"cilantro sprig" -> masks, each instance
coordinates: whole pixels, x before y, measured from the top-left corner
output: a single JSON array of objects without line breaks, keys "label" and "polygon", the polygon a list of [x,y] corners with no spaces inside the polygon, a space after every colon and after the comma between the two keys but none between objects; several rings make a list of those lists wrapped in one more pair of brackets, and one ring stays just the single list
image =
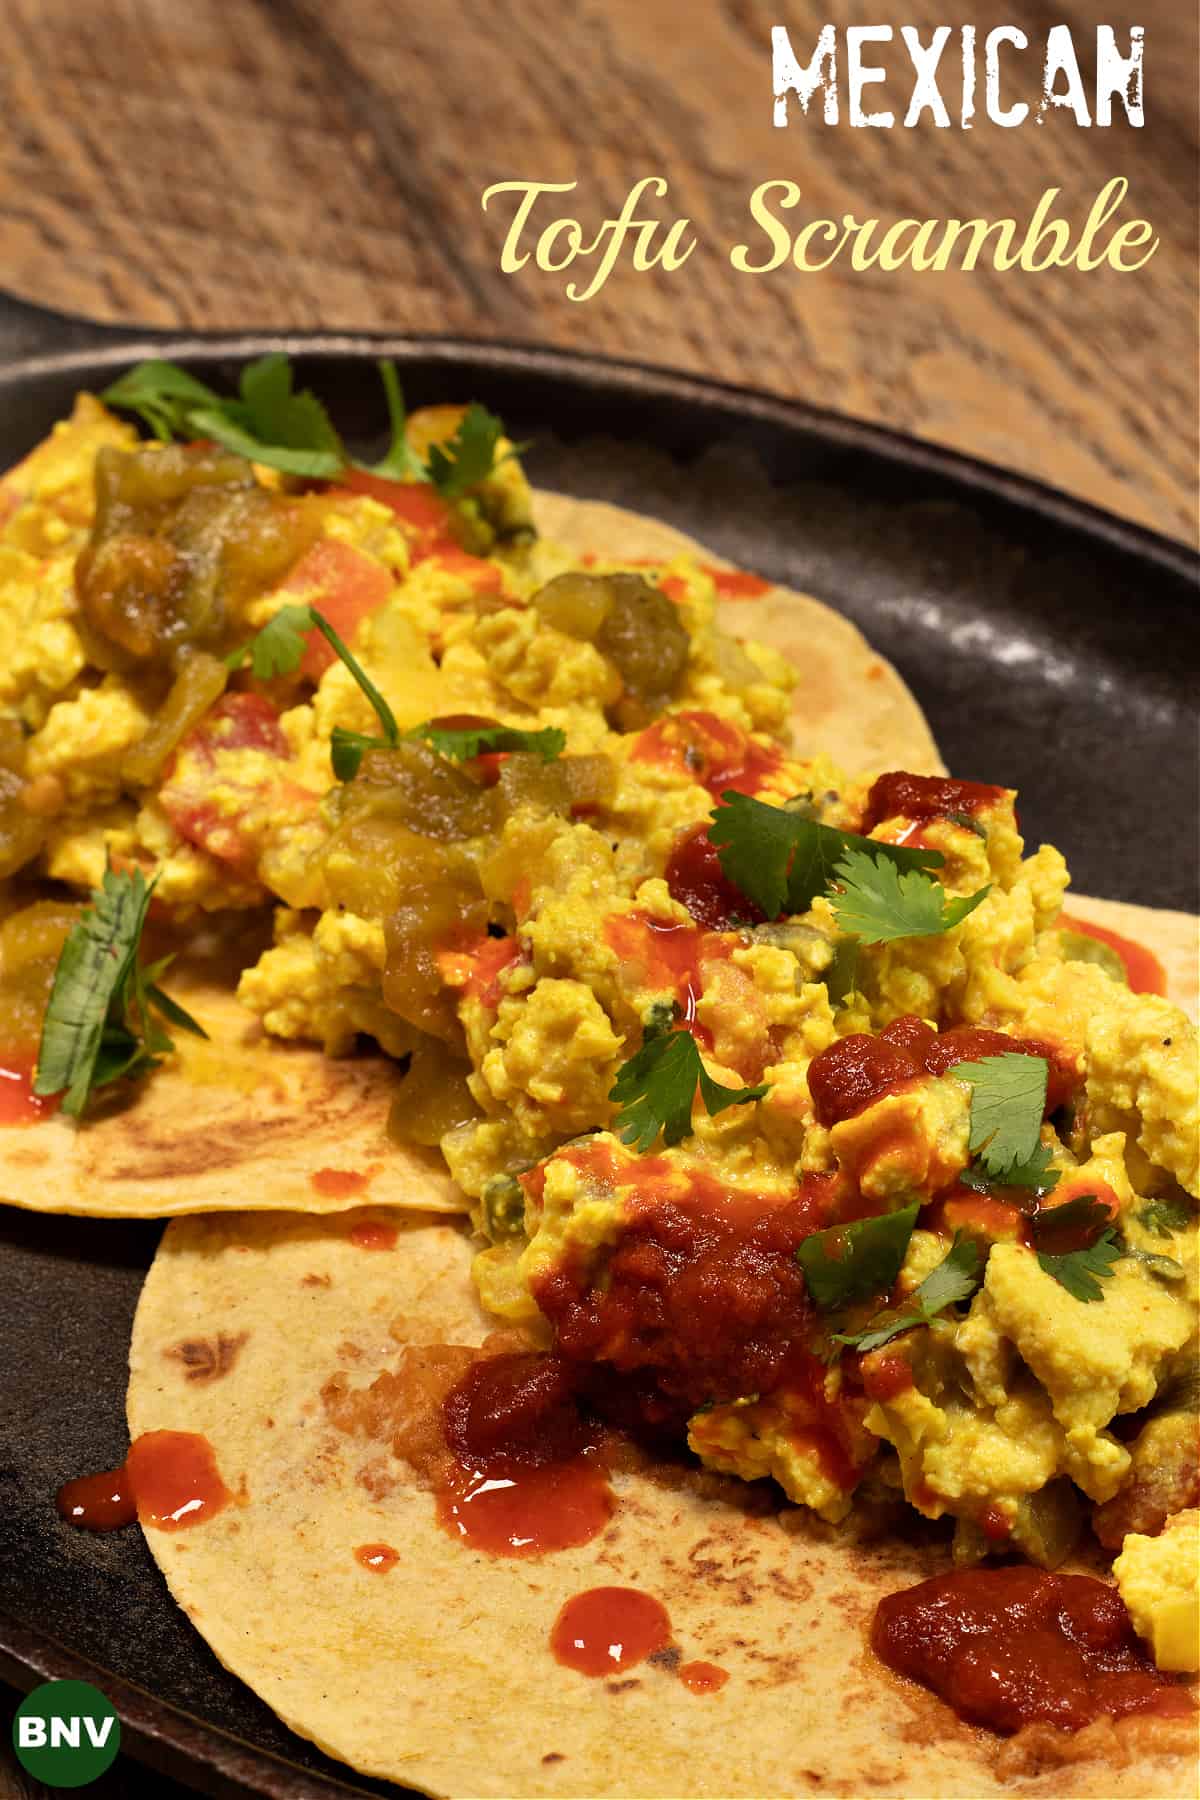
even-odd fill
[{"label": "cilantro sprig", "polygon": [[61,950],[43,1023],[33,1090],[42,1097],[63,1094],[62,1111],[75,1118],[82,1114],[94,1090],[152,1070],[175,1045],[158,1018],[204,1038],[203,1028],[157,985],[171,959],[167,957],[143,968],[137,954],[155,881],[147,883],[139,869],[122,873],[108,867],[89,907],[72,928]]},{"label": "cilantro sprig", "polygon": [[294,673],[304,658],[308,633],[316,628],[325,638],[370,703],[382,727],[382,736],[365,735],[337,725],[331,734],[331,759],[335,774],[342,780],[354,779],[366,750],[395,748],[402,739],[427,742],[437,753],[460,762],[487,752],[515,751],[532,752],[548,763],[558,757],[566,746],[566,735],[559,727],[525,730],[496,723],[456,728],[427,721],[401,733],[390,706],[329,620],[312,605],[285,603],[257,635],[225,659],[232,670],[249,662],[255,677],[263,680]]},{"label": "cilantro sprig", "polygon": [[808,911],[817,895],[833,889],[833,907],[842,931],[868,944],[939,933],[957,924],[984,899],[989,889],[952,901],[926,871],[943,865],[944,857],[935,850],[892,845],[827,826],[794,810],[771,806],[730,789],[712,813],[708,833],[726,877],[769,918]]},{"label": "cilantro sprig", "polygon": [[459,500],[498,467],[497,449],[504,432],[500,419],[475,402],[467,407],[452,437],[422,459],[406,438],[407,416],[395,363],[385,358],[378,363],[389,415],[390,443],[384,458],[372,465],[351,457],[321,400],[309,389],[296,390],[293,366],[285,352],[272,352],[247,364],[240,373],[237,396],[222,395],[179,366],[159,358],[141,362],[111,385],[100,397],[109,405],[136,413],[158,439],[210,439],[238,455],[300,478],[334,480],[351,466],[388,479],[431,483],[446,500]]},{"label": "cilantro sprig", "polygon": [[647,1030],[641,1049],[623,1064],[608,1097],[620,1108],[613,1125],[621,1139],[643,1153],[650,1149],[661,1132],[665,1145],[676,1144],[691,1133],[692,1107],[698,1086],[707,1112],[713,1116],[730,1106],[757,1100],[768,1091],[765,1085],[738,1089],[725,1087],[707,1073],[694,1038],[684,1029]]},{"label": "cilantro sprig", "polygon": [[906,1300],[898,1306],[880,1310],[861,1331],[835,1334],[835,1342],[851,1346],[864,1353],[880,1348],[902,1333],[917,1326],[929,1324],[950,1306],[961,1303],[973,1294],[981,1280],[981,1262],[978,1248],[973,1239],[959,1231],[946,1254]]},{"label": "cilantro sprig", "polygon": [[329,620],[318,609],[305,604],[288,604],[282,607],[257,635],[226,659],[231,670],[240,667],[249,659],[254,675],[261,680],[295,672],[304,657],[308,632],[314,628],[322,634],[369,702],[382,726],[383,736],[372,736],[335,726],[331,735],[331,763],[339,780],[353,780],[366,750],[397,747],[401,733],[389,704]]},{"label": "cilantro sprig", "polygon": [[814,1302],[826,1309],[838,1308],[890,1289],[901,1269],[919,1212],[919,1202],[901,1211],[861,1219],[812,1234],[800,1244],[795,1254]]}]

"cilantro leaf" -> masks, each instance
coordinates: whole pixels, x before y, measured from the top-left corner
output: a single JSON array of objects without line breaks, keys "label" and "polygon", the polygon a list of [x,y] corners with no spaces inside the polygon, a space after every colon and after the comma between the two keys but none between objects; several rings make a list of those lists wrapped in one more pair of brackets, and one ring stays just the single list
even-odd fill
[{"label": "cilantro leaf", "polygon": [[156,982],[166,963],[143,970],[136,955],[155,883],[146,883],[139,868],[127,874],[107,867],[100,888],[67,937],[60,954],[42,1027],[34,1089],[42,1097],[63,1093],[62,1111],[71,1116],[81,1116],[94,1089],[153,1067],[174,1044],[153,1016],[156,1009],[177,1026],[203,1036],[203,1030],[180,1005],[163,994]]},{"label": "cilantro leaf", "polygon": [[313,610],[309,605],[288,603],[281,607],[256,636],[226,658],[227,667],[238,669],[249,657],[254,676],[262,680],[295,672],[303,659],[307,642],[307,634],[314,626]]},{"label": "cilantro leaf", "polygon": [[1050,1149],[1039,1143],[1029,1159],[1011,1164],[1001,1177],[989,1173],[983,1162],[975,1162],[963,1171],[959,1177],[960,1183],[986,1195],[998,1188],[1026,1188],[1040,1195],[1050,1193],[1060,1180],[1060,1172],[1050,1167],[1052,1156]]},{"label": "cilantro leaf", "polygon": [[287,604],[262,629],[259,634],[226,659],[230,667],[237,668],[249,657],[255,677],[264,678],[294,672],[303,658],[308,630],[319,630],[369,701],[383,728],[383,737],[373,736],[335,726],[331,735],[331,761],[336,776],[344,781],[354,778],[366,750],[377,748],[395,748],[401,737],[393,711],[334,627],[319,610],[308,605]]},{"label": "cilantro leaf", "polygon": [[545,763],[555,760],[566,746],[566,735],[562,730],[552,727],[536,730],[525,730],[497,724],[452,729],[428,721],[411,729],[405,736],[427,742],[440,754],[458,761],[470,760],[483,753],[515,751],[536,753]]},{"label": "cilantro leaf", "polygon": [[1030,1164],[1039,1145],[1048,1081],[1047,1059],[1018,1052],[1006,1052],[974,1061],[955,1064],[947,1073],[972,1084],[969,1149],[980,1154],[981,1165],[988,1174],[1006,1182],[1011,1171]]},{"label": "cilantro leaf", "polygon": [[1194,1211],[1182,1198],[1174,1196],[1162,1196],[1145,1201],[1135,1216],[1137,1220],[1148,1231],[1159,1238],[1166,1238],[1185,1229],[1194,1216]]},{"label": "cilantro leaf", "polygon": [[795,914],[807,911],[816,895],[826,890],[837,877],[837,866],[850,849],[889,861],[906,870],[939,867],[945,859],[936,851],[890,845],[839,830],[780,807],[771,806],[728,789],[722,795],[723,804],[713,809],[708,834],[726,876],[772,920],[785,911]]},{"label": "cilantro leaf", "polygon": [[883,1310],[876,1314],[860,1332],[836,1334],[835,1341],[853,1346],[863,1353],[879,1348],[903,1332],[920,1325],[927,1325],[948,1307],[967,1299],[979,1285],[981,1274],[979,1250],[972,1238],[959,1231],[945,1256],[901,1305]]},{"label": "cilantro leaf", "polygon": [[1030,1233],[1040,1267],[1078,1300],[1087,1304],[1104,1298],[1099,1280],[1112,1276],[1114,1264],[1124,1252],[1111,1225],[1109,1208],[1094,1194],[1079,1194],[1060,1205],[1038,1210],[1030,1221]]},{"label": "cilantro leaf", "polygon": [[162,441],[169,441],[172,437],[196,435],[188,429],[190,414],[198,408],[220,407],[222,403],[217,394],[181,367],[163,359],[150,359],[135,366],[104,390],[100,397],[106,405],[137,413],[155,436]]},{"label": "cilantro leaf", "polygon": [[861,1219],[809,1235],[800,1245],[795,1253],[814,1301],[823,1308],[840,1307],[890,1288],[900,1271],[918,1215],[919,1202],[901,1211]]},{"label": "cilantro leaf", "polygon": [[1038,1251],[1037,1258],[1040,1267],[1080,1302],[1089,1303],[1104,1299],[1099,1278],[1110,1278],[1114,1271],[1113,1266],[1122,1253],[1115,1240],[1115,1233],[1109,1228],[1091,1245],[1083,1249],[1059,1254]]},{"label": "cilantro leaf", "polygon": [[272,352],[247,364],[240,375],[238,396],[222,396],[177,365],[158,358],[144,361],[111,384],[101,397],[108,405],[137,413],[159,440],[206,438],[243,457],[300,478],[335,480],[350,463],[389,479],[432,483],[447,500],[458,500],[493,471],[503,426],[497,417],[478,404],[469,405],[449,442],[431,447],[427,462],[407,443],[405,405],[394,363],[386,358],[378,363],[388,409],[391,441],[384,459],[373,465],[354,462],[322,403],[311,390],[295,390],[293,364],[284,352]]},{"label": "cilantro leaf", "polygon": [[453,436],[446,443],[431,445],[427,462],[427,477],[446,499],[460,498],[492,472],[496,462],[495,451],[504,429],[501,420],[476,402],[466,408]]},{"label": "cilantro leaf", "polygon": [[990,891],[989,885],[966,897],[948,900],[943,887],[920,869],[901,870],[892,860],[850,848],[837,864],[835,872],[840,890],[832,904],[840,928],[866,944],[883,943],[905,938],[940,934],[956,925],[981,903]]},{"label": "cilantro leaf", "polygon": [[653,1145],[661,1129],[665,1145],[676,1144],[691,1133],[692,1106],[698,1085],[708,1114],[715,1115],[727,1107],[759,1099],[767,1092],[766,1085],[740,1089],[726,1088],[707,1073],[694,1038],[684,1029],[646,1033],[641,1049],[623,1064],[608,1097],[620,1108],[614,1124],[620,1138],[643,1154]]}]

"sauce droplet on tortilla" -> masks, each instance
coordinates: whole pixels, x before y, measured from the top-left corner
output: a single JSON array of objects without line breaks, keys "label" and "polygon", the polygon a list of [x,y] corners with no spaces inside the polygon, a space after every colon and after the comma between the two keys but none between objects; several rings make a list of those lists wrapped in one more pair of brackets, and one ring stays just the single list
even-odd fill
[{"label": "sauce droplet on tortilla", "polygon": [[142,1524],[172,1530],[201,1523],[223,1510],[233,1497],[219,1474],[211,1444],[202,1434],[163,1430],[147,1432],[135,1439],[122,1466],[65,1482],[56,1493],[56,1507],[63,1519],[91,1532],[119,1529],[139,1518]]},{"label": "sauce droplet on tortilla", "polygon": [[231,1502],[232,1496],[219,1473],[213,1449],[207,1437],[196,1433],[166,1430],[145,1432],[132,1442],[126,1461],[126,1469],[136,1502],[138,1518],[143,1525],[169,1530],[191,1527],[211,1519]]},{"label": "sauce droplet on tortilla", "polygon": [[678,1677],[689,1691],[698,1694],[706,1694],[718,1691],[729,1679],[728,1672],[716,1665],[705,1661],[693,1661],[680,1666],[677,1671]]},{"label": "sauce droplet on tortilla", "polygon": [[595,1677],[610,1675],[641,1662],[667,1646],[671,1638],[671,1622],[665,1607],[654,1597],[634,1588],[600,1587],[580,1593],[566,1602],[559,1612],[549,1639],[556,1660],[580,1673]]},{"label": "sauce droplet on tortilla", "polygon": [[343,1198],[364,1192],[368,1184],[368,1178],[365,1173],[355,1170],[346,1170],[327,1167],[313,1172],[310,1177],[310,1184],[315,1192],[328,1198]]},{"label": "sauce droplet on tortilla", "polygon": [[136,1505],[125,1467],[122,1463],[116,1468],[67,1481],[56,1492],[56,1507],[63,1519],[79,1528],[95,1532],[103,1532],[120,1528],[132,1523],[136,1516]]},{"label": "sauce droplet on tortilla", "polygon": [[1167,979],[1162,963],[1150,950],[1140,944],[1106,928],[1072,915],[1060,914],[1056,928],[1062,932],[1082,935],[1112,949],[1124,967],[1131,992],[1165,996],[1167,992]]},{"label": "sauce droplet on tortilla", "polygon": [[365,1568],[377,1573],[383,1574],[389,1572],[399,1560],[398,1552],[390,1545],[379,1543],[361,1545],[354,1550],[355,1559]]},{"label": "sauce droplet on tortilla", "polygon": [[1129,1713],[1188,1714],[1193,1706],[1187,1692],[1157,1670],[1137,1640],[1126,1608],[1116,1589],[1092,1577],[1056,1574],[1024,1566],[958,1570],[885,1597],[877,1607],[871,1645],[887,1666],[932,1688],[963,1718],[1007,1735],[1035,1719],[1074,1732],[1100,1716],[1118,1717]]},{"label": "sauce droplet on tortilla", "polygon": [[438,1494],[438,1518],[443,1527],[470,1547],[503,1556],[531,1557],[579,1546],[592,1540],[607,1525],[615,1500],[603,1469],[579,1456],[566,1463],[527,1467],[514,1465],[506,1475],[480,1470],[455,1470]]},{"label": "sauce droplet on tortilla", "polygon": [[30,1050],[26,1052],[14,1051],[0,1052],[0,1125],[31,1123],[56,1111],[59,1104],[59,1097],[40,1097],[33,1092],[33,1077],[37,1051]]},{"label": "sauce droplet on tortilla", "polygon": [[363,1220],[355,1224],[351,1229],[349,1235],[350,1242],[360,1249],[379,1251],[386,1251],[394,1248],[397,1240],[398,1233],[395,1227],[376,1220]]}]

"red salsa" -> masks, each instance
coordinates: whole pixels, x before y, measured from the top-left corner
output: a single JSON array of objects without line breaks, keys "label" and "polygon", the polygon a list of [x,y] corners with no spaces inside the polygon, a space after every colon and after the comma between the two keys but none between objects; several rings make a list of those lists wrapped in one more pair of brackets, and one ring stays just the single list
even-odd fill
[{"label": "red salsa", "polygon": [[678,1678],[689,1691],[696,1694],[707,1694],[717,1692],[728,1680],[728,1672],[716,1665],[705,1661],[694,1661],[680,1665],[677,1671]]},{"label": "red salsa", "polygon": [[802,1414],[797,1419],[832,1480],[845,1487],[854,1485],[853,1430],[840,1405],[824,1399],[825,1368],[806,1348],[812,1320],[803,1276],[794,1254],[804,1238],[827,1223],[832,1190],[828,1181],[816,1177],[785,1195],[734,1193],[700,1169],[691,1169],[686,1190],[678,1192],[679,1167],[651,1155],[628,1164],[620,1178],[635,1190],[622,1236],[604,1262],[603,1280],[593,1280],[582,1259],[565,1258],[534,1282],[534,1297],[556,1331],[559,1348],[573,1364],[590,1367],[588,1390],[596,1404],[630,1430],[676,1433],[699,1405],[785,1389]]},{"label": "red salsa", "polygon": [[886,1095],[903,1090],[925,1074],[944,1075],[958,1063],[1008,1053],[1019,1053],[1046,1058],[1049,1067],[1046,1112],[1052,1113],[1067,1100],[1079,1084],[1079,1072],[1067,1054],[1054,1045],[1038,1040],[1018,1038],[987,1028],[957,1027],[940,1033],[910,1014],[889,1023],[878,1036],[858,1032],[839,1039],[814,1058],[807,1075],[817,1121],[827,1127],[855,1116]]},{"label": "red salsa", "polygon": [[915,822],[960,815],[971,818],[979,811],[1002,800],[1007,790],[999,786],[938,776],[924,776],[902,771],[893,771],[879,776],[870,790],[861,828],[867,834],[888,818],[902,817]]},{"label": "red salsa", "polygon": [[1129,1713],[1188,1714],[1193,1706],[1185,1691],[1158,1672],[1140,1645],[1117,1589],[1091,1577],[1050,1573],[1025,1566],[963,1570],[931,1579],[880,1601],[872,1632],[873,1649],[890,1668],[933,1689],[964,1719],[1006,1734],[1037,1720],[1074,1732],[1100,1716],[1119,1717]]},{"label": "red salsa", "polygon": [[331,1198],[342,1198],[363,1193],[368,1184],[368,1177],[361,1171],[326,1167],[314,1171],[310,1176],[310,1184],[316,1194]]},{"label": "red salsa", "polygon": [[439,1483],[438,1508],[442,1526],[474,1548],[510,1557],[539,1555],[586,1543],[605,1528],[615,1504],[599,1449],[600,1432],[579,1410],[572,1371],[560,1357],[539,1352],[513,1352],[474,1361],[446,1396],[442,1413],[444,1437],[454,1461]]},{"label": "red salsa", "polygon": [[678,841],[667,861],[665,876],[671,896],[685,907],[697,923],[714,931],[727,931],[737,923],[762,923],[766,915],[728,879],[721,867],[717,850],[709,840],[707,825],[701,825]]}]

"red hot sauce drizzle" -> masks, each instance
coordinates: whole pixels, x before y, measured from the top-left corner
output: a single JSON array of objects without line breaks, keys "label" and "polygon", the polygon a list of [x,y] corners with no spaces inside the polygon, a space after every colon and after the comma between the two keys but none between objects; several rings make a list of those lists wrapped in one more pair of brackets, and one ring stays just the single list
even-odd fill
[{"label": "red hot sauce drizzle", "polygon": [[0,1125],[30,1124],[57,1111],[62,1096],[42,1097],[34,1093],[33,1082],[36,1059],[36,1049],[0,1051]]},{"label": "red hot sauce drizzle", "polygon": [[310,1176],[310,1185],[317,1194],[330,1198],[345,1198],[363,1193],[368,1185],[369,1177],[364,1172],[326,1167],[314,1171]]},{"label": "red hot sauce drizzle", "polygon": [[220,1475],[211,1443],[202,1434],[162,1430],[143,1433],[132,1442],[124,1464],[113,1470],[67,1482],[58,1490],[55,1503],[62,1518],[75,1525],[95,1532],[120,1528],[138,1518],[143,1525],[165,1530],[185,1529],[209,1520],[226,1507],[233,1498]]},{"label": "red hot sauce drizzle", "polygon": [[872,1634],[874,1652],[892,1669],[931,1688],[964,1719],[1007,1735],[1036,1720],[1073,1732],[1104,1715],[1116,1718],[1132,1712],[1182,1716],[1195,1710],[1186,1691],[1158,1672],[1136,1639],[1127,1610],[1115,1589],[1091,1577],[1049,1573],[1026,1566],[955,1571],[885,1597],[877,1608]]},{"label": "red hot sauce drizzle", "polygon": [[550,1635],[550,1646],[558,1662],[592,1678],[611,1676],[650,1659],[661,1660],[693,1694],[708,1694],[718,1691],[728,1679],[728,1672],[707,1661],[679,1662],[679,1651],[672,1643],[672,1625],[666,1608],[654,1597],[638,1589],[610,1586],[589,1589],[572,1597],[561,1607]]},{"label": "red hot sauce drizzle", "polygon": [[1060,913],[1056,928],[1060,931],[1087,936],[1115,951],[1124,966],[1129,987],[1132,992],[1165,996],[1167,992],[1166,973],[1160,960],[1143,945],[1106,928],[1074,916]]},{"label": "red hot sauce drizzle", "polygon": [[79,1528],[95,1532],[104,1532],[120,1528],[132,1523],[137,1516],[136,1505],[125,1467],[122,1463],[116,1468],[67,1481],[56,1492],[56,1507],[63,1519]]},{"label": "red hot sauce drizzle", "polygon": [[373,1251],[389,1251],[394,1248],[398,1237],[397,1228],[381,1221],[368,1219],[360,1221],[353,1225],[349,1233],[349,1241],[357,1248]]},{"label": "red hot sauce drizzle", "polygon": [[679,1679],[690,1692],[697,1694],[709,1694],[718,1691],[729,1679],[728,1672],[716,1665],[705,1661],[693,1661],[679,1666],[677,1673]]},{"label": "red hot sauce drizzle", "polygon": [[655,1598],[639,1590],[612,1586],[594,1588],[576,1595],[562,1605],[549,1640],[557,1661],[589,1677],[608,1676],[635,1665],[668,1646],[671,1640],[671,1623],[666,1608]]},{"label": "red hot sauce drizzle", "polygon": [[381,1543],[359,1545],[353,1553],[356,1560],[362,1567],[378,1574],[386,1574],[395,1566],[399,1559],[398,1553],[392,1546]]}]

